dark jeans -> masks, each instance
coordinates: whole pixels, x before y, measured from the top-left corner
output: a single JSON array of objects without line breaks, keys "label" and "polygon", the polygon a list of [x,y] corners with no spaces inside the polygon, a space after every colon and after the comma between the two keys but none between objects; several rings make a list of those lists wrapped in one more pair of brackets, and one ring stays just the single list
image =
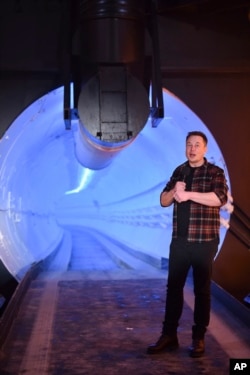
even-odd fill
[{"label": "dark jeans", "polygon": [[193,334],[193,338],[203,338],[209,323],[210,315],[211,289],[210,291],[212,271],[212,266],[214,257],[218,249],[218,240],[200,243],[191,243],[181,238],[173,239],[170,246],[169,263],[166,300],[165,318],[163,324],[163,333],[172,335],[176,333],[180,318],[182,313],[184,300],[183,291],[189,269],[192,268],[193,272],[193,282],[195,299],[194,306],[194,324],[192,328]]}]

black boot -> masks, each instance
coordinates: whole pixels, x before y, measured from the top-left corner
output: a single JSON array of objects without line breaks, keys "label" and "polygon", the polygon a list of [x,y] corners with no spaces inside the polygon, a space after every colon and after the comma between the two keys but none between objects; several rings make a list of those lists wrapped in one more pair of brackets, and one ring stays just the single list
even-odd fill
[{"label": "black boot", "polygon": [[190,357],[197,358],[203,356],[203,355],[205,351],[205,346],[204,339],[194,339],[192,340],[192,344],[189,348],[189,353]]},{"label": "black boot", "polygon": [[148,354],[156,354],[161,352],[165,350],[170,350],[168,351],[175,350],[179,347],[179,345],[177,335],[178,334],[172,335],[162,334],[156,343],[148,346],[147,351]]}]

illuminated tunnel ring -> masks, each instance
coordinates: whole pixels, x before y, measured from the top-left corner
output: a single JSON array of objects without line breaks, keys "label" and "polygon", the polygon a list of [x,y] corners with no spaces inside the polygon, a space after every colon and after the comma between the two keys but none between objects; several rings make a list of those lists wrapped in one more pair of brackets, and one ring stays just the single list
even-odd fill
[{"label": "illuminated tunnel ring", "polygon": [[[207,159],[223,168],[230,188],[230,182],[224,158],[212,134],[201,120],[176,96],[164,89],[164,99],[165,117],[157,128],[153,128],[149,118],[141,132],[131,144],[117,156],[114,162],[102,170],[93,171],[80,165],[75,156],[75,141],[78,127],[73,126],[71,130],[65,130],[63,118],[63,88],[59,88],[38,99],[21,113],[2,137],[0,145],[0,182],[1,186],[0,207],[0,249],[1,259],[12,275],[20,280],[31,265],[45,258],[56,251],[63,264],[67,263],[71,255],[72,245],[70,238],[70,227],[81,226],[82,230],[88,230],[99,239],[109,243],[109,247],[120,245],[159,259],[168,257],[172,228],[172,208],[162,208],[159,204],[159,195],[174,168],[185,160],[185,139],[188,132],[194,130],[204,131],[209,137]],[[220,247],[224,240],[230,215],[226,209],[221,211],[222,221]]]}]

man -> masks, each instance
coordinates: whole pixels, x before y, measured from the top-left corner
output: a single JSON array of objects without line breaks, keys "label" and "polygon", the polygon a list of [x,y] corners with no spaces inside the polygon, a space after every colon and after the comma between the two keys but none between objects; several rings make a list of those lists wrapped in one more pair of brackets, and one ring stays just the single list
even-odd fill
[{"label": "man", "polygon": [[186,138],[186,153],[187,161],[175,169],[169,181],[160,196],[161,206],[167,207],[174,203],[172,240],[170,246],[165,315],[161,336],[157,342],[149,346],[147,350],[148,354],[158,353],[164,350],[173,350],[178,348],[179,344],[177,334],[177,330],[183,307],[183,290],[190,266],[193,270],[194,296],[195,296],[192,332],[192,344],[188,350],[191,357],[201,357],[205,350],[204,339],[210,316],[210,289],[213,260],[218,249],[219,240],[220,218],[219,213],[220,207],[226,203],[228,190],[223,169],[208,162],[205,157],[207,149],[207,136],[199,131],[191,131]]}]

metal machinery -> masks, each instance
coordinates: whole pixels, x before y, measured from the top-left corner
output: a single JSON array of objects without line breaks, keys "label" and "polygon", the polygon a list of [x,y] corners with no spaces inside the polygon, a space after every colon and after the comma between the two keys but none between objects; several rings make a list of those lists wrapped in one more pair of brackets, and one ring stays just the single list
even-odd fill
[{"label": "metal machinery", "polygon": [[[149,117],[152,121],[152,126],[157,126],[158,121],[163,117],[163,106],[162,89],[159,58],[159,48],[155,0],[140,0],[136,1],[128,0],[84,0],[76,2],[64,1],[65,30],[63,59],[64,63],[64,118],[66,129],[70,129],[72,121],[76,120],[77,125],[76,144],[76,155],[79,162],[90,169],[100,169],[106,167],[117,153],[129,145],[143,128]],[[73,82],[73,94],[71,88]]]}]

